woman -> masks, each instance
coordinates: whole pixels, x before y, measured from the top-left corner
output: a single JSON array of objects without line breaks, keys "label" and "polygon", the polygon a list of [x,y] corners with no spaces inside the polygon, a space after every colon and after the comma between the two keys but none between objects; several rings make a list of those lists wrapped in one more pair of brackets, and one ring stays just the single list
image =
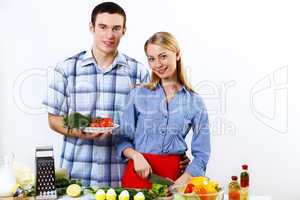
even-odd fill
[{"label": "woman", "polygon": [[[170,33],[164,32],[158,32],[149,38],[144,45],[145,52],[147,56],[149,64],[152,70],[152,75],[150,83],[134,88],[130,93],[128,102],[121,118],[121,135],[117,147],[118,154],[120,158],[129,160],[124,172],[122,183],[122,187],[139,188],[151,188],[151,184],[147,179],[150,173],[154,173],[172,179],[177,184],[185,184],[193,176],[200,176],[204,175],[210,154],[210,133],[208,125],[208,118],[205,106],[200,96],[196,94],[188,83],[185,77],[179,46],[176,40]],[[179,168],[180,156],[187,151],[187,145],[184,138],[192,127],[193,133],[191,146],[192,154],[194,158],[182,175]]]}]

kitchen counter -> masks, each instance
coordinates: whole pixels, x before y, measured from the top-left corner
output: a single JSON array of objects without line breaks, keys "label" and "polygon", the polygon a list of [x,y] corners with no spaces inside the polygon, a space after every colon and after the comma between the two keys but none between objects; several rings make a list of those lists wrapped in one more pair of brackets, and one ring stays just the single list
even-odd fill
[{"label": "kitchen counter", "polygon": [[[65,196],[58,198],[58,200],[92,200],[96,199],[94,198],[93,197],[89,195],[85,195],[77,198],[71,198],[65,195]],[[267,196],[250,196],[250,199],[248,200],[271,200],[271,197]],[[1,198],[0,196],[0,200],[20,200],[18,199],[22,200],[19,198],[11,198],[13,197],[7,198]],[[27,198],[25,199],[21,199],[24,200],[34,200],[34,198]],[[228,200],[227,196],[226,195],[224,200]]]},{"label": "kitchen counter", "polygon": [[[74,199],[78,200],[76,199],[81,200],[92,200],[96,199],[90,196],[84,195],[84,196],[79,197],[81,198],[71,198],[67,196],[62,196],[64,197],[59,198],[59,200],[69,200],[73,199],[74,200]],[[267,196],[250,196],[249,200],[271,200],[271,197]],[[224,200],[228,200],[227,194],[224,199]]]},{"label": "kitchen counter", "polygon": [[[269,196],[250,196],[249,200],[271,200],[271,197]],[[224,199],[224,200],[228,200],[227,194]]]}]

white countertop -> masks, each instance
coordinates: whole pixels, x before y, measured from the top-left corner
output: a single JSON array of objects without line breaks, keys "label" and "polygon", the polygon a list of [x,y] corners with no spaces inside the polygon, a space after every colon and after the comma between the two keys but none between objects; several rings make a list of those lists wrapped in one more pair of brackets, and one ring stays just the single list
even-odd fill
[{"label": "white countertop", "polygon": [[[87,195],[82,196],[77,198],[71,198],[67,196],[64,196],[60,198],[57,199],[61,200],[68,200],[72,199],[76,200],[74,199],[79,200],[94,200],[96,199],[92,197]],[[249,200],[271,200],[271,197],[267,196],[250,196]],[[227,196],[226,194],[224,200],[228,200]]]},{"label": "white countertop", "polygon": [[[269,196],[250,196],[249,200],[271,200],[271,197]],[[226,194],[224,200],[228,200],[228,198]]]}]

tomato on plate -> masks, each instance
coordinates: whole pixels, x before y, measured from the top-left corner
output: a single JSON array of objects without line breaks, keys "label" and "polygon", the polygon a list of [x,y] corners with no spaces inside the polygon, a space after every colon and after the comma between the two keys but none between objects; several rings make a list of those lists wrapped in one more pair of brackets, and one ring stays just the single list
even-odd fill
[{"label": "tomato on plate", "polygon": [[114,125],[112,118],[111,118],[105,117],[107,118],[96,118],[92,119],[92,121],[89,126],[92,127],[113,127]]},{"label": "tomato on plate", "polygon": [[111,118],[102,118],[100,123],[100,127],[113,127],[114,126],[113,121]]},{"label": "tomato on plate", "polygon": [[100,127],[100,123],[94,122],[93,122],[88,126],[93,127]]},{"label": "tomato on plate", "polygon": [[98,117],[99,118],[96,118],[92,119],[92,123],[99,123],[100,124],[102,119]]}]

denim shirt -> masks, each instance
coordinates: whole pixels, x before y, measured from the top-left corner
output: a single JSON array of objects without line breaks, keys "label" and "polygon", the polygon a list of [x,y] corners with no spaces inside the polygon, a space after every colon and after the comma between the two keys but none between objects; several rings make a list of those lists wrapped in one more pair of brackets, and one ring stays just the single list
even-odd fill
[{"label": "denim shirt", "polygon": [[119,159],[125,159],[122,153],[124,149],[131,147],[142,153],[163,154],[183,154],[187,151],[188,147],[185,141],[186,136],[191,128],[193,129],[193,135],[191,145],[192,154],[194,158],[185,171],[194,176],[200,176],[204,175],[210,155],[210,132],[208,124],[208,117],[206,108],[200,96],[195,93],[188,90],[183,86],[169,102],[166,101],[166,97],[163,89],[159,83],[155,90],[150,90],[142,86],[133,89],[128,96],[127,102],[121,115],[120,120],[121,125],[119,131],[119,139],[117,143],[117,154]]}]

